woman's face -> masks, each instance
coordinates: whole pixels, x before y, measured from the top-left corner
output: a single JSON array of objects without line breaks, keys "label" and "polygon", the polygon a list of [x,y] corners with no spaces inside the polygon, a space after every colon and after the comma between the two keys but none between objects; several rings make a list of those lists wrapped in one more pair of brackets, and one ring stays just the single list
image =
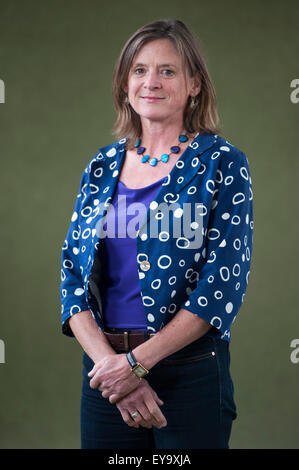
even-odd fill
[{"label": "woman's face", "polygon": [[128,94],[129,102],[142,121],[147,120],[165,122],[180,122],[183,118],[183,112],[189,95],[197,95],[200,90],[200,85],[195,80],[188,77],[186,81],[184,67],[180,56],[171,42],[167,39],[156,39],[144,45],[134,59],[129,74],[127,85],[124,90]]}]

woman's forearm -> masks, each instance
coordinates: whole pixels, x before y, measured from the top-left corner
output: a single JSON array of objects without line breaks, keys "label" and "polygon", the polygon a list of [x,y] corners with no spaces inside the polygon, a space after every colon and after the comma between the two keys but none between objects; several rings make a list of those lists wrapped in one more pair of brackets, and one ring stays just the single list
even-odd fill
[{"label": "woman's forearm", "polygon": [[75,314],[69,318],[69,325],[82,348],[93,361],[95,363],[99,361],[108,354],[117,354],[109,343],[103,332],[99,328],[90,311],[86,310]]},{"label": "woman's forearm", "polygon": [[158,332],[148,340],[137,347],[133,351],[135,358],[146,368],[150,369],[161,360],[171,354],[179,350],[204,335],[213,326],[209,323],[187,310],[181,309],[167,325],[166,325]]},{"label": "woman's forearm", "polygon": [[[152,427],[152,425],[159,427],[165,426],[167,422],[159,407],[162,402],[150,386],[146,381],[146,395],[143,386],[137,391],[137,387],[141,385],[141,381],[134,376],[130,370],[129,364],[126,362],[127,368],[132,377],[136,379],[136,385],[132,392],[132,397],[130,390],[125,398],[120,401],[118,407],[125,422],[131,426],[138,427],[139,424],[145,427]],[[98,327],[89,310],[74,314],[69,320],[69,325],[78,341],[82,347],[95,364],[102,360],[105,356],[118,355],[111,346],[103,333]],[[141,409],[146,409],[147,413],[143,420],[140,420],[140,414],[137,424],[130,416],[128,405],[132,400],[134,396],[134,402],[133,406],[136,411],[141,405]],[[116,361],[120,360],[117,357]],[[148,403],[150,406],[147,408]]]}]

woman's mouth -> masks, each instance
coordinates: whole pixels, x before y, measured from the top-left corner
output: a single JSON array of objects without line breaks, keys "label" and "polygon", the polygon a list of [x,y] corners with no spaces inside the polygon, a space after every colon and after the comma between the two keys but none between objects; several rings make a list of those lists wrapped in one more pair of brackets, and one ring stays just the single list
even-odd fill
[{"label": "woman's mouth", "polygon": [[163,100],[164,98],[159,97],[147,96],[143,96],[142,98],[148,102],[154,102],[152,103],[157,102]]}]

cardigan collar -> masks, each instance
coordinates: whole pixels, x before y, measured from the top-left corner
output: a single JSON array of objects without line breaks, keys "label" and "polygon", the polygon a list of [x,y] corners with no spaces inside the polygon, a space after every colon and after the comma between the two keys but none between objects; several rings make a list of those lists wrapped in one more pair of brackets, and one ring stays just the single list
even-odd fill
[{"label": "cardigan collar", "polygon": [[[154,200],[158,205],[163,202],[169,203],[176,202],[178,195],[186,185],[187,186],[199,170],[201,165],[205,159],[204,152],[213,147],[219,137],[217,134],[206,133],[196,134],[193,140],[186,148],[169,173],[167,178],[162,185]],[[106,202],[105,204],[108,209],[116,189],[122,167],[125,157],[125,146],[127,139],[123,139],[115,144],[111,145],[103,156],[103,150],[97,156],[96,160],[104,160],[105,168],[101,178],[101,183],[106,190],[103,196]],[[142,226],[154,215],[155,211],[148,210],[147,216],[140,226]],[[112,171],[107,172],[108,168]]]}]

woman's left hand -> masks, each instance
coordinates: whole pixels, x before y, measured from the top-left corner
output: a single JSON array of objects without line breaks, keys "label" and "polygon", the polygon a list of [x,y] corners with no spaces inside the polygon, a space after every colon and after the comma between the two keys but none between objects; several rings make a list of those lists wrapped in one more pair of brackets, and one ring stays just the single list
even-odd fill
[{"label": "woman's left hand", "polygon": [[110,403],[115,403],[140,385],[140,379],[132,372],[125,353],[123,354],[117,354],[107,355],[98,362],[96,362],[92,370],[87,374],[91,378],[90,383],[90,387],[94,389],[98,388],[101,391],[104,398],[109,398]]}]

